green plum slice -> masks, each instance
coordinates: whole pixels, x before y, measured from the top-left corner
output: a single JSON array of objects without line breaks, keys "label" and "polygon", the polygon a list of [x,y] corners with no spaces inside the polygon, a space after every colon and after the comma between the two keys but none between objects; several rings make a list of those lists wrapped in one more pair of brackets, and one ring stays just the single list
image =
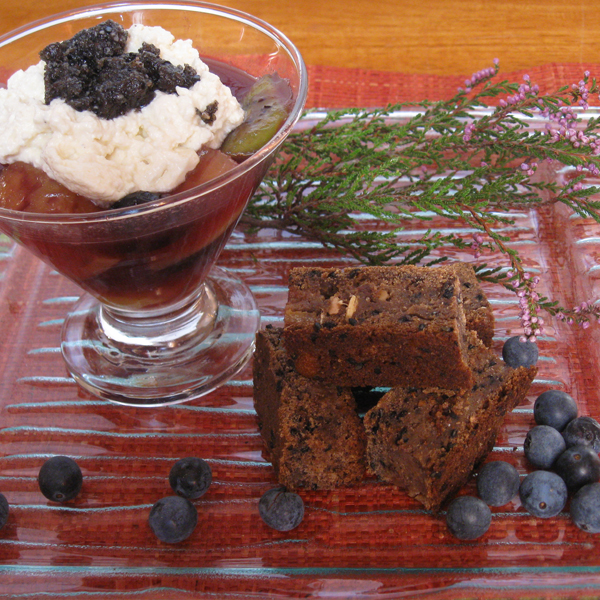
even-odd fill
[{"label": "green plum slice", "polygon": [[288,117],[290,104],[292,99],[292,92],[288,82],[275,74],[269,74],[258,79],[252,86],[242,101],[242,107],[245,112],[244,122],[227,136],[221,147],[221,151],[240,161],[252,155],[266,144],[277,132]]}]

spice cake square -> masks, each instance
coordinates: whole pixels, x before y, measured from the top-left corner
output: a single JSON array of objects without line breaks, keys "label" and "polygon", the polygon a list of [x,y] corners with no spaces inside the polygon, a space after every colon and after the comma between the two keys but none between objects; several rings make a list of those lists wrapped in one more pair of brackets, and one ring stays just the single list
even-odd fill
[{"label": "spice cake square", "polygon": [[484,459],[493,447],[505,415],[518,405],[525,396],[537,371],[536,367],[514,369],[508,366],[482,343],[475,334],[471,332],[469,343],[469,361],[476,381],[469,392],[460,395],[450,391],[401,387],[392,389],[365,416],[364,421],[367,437],[367,467],[382,480],[404,489],[427,508],[437,511],[448,497],[457,492],[467,480],[475,466]]},{"label": "spice cake square", "polygon": [[305,378],[296,373],[282,342],[282,330],[268,326],[257,334],[253,367],[254,389],[254,401],[259,423],[259,428],[279,482],[291,490],[302,488],[315,489],[327,489],[359,483],[365,475],[365,433],[351,390]]},{"label": "spice cake square", "polygon": [[438,387],[446,389],[471,389],[473,379],[467,360],[466,321],[459,278],[453,269],[409,266],[338,268],[294,268],[289,273],[289,296],[284,315],[284,342],[297,370],[302,375],[343,386],[395,386]]}]

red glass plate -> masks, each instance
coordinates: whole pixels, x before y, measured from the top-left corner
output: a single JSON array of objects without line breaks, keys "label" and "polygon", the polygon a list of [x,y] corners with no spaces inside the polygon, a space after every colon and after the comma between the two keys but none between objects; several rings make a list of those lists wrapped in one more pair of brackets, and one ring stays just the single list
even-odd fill
[{"label": "red glass plate", "polygon": [[[264,457],[253,408],[250,366],[224,387],[198,401],[169,408],[139,409],[117,406],[96,399],[80,389],[68,375],[59,352],[61,324],[78,297],[79,289],[5,238],[0,238],[0,490],[12,504],[8,524],[0,533],[0,596],[98,598],[399,598],[431,595],[437,598],[507,598],[600,596],[600,536],[583,533],[569,520],[568,510],[547,521],[529,516],[517,500],[493,511],[492,526],[482,539],[462,543],[447,532],[443,515],[432,515],[398,489],[369,480],[359,487],[302,493],[307,508],[304,522],[292,532],[282,533],[269,529],[258,516],[258,499],[277,482]],[[503,230],[525,258],[526,269],[541,276],[538,292],[571,305],[600,296],[600,228],[595,222],[571,216],[566,209],[548,204],[541,209],[514,213],[514,224]],[[526,401],[508,416],[490,458],[511,461],[523,476],[529,469],[523,455],[523,439],[533,423],[532,404],[539,393],[552,388],[563,389],[575,397],[582,413],[600,419],[599,378],[600,327],[571,327],[547,318],[546,334],[540,341],[539,373]],[[285,233],[267,230],[254,234],[235,232],[219,264],[233,270],[252,287],[261,308],[263,324],[280,324],[287,295],[287,272],[291,266],[351,264],[319,245]],[[203,456],[213,468],[213,485],[198,501],[199,524],[190,538],[177,546],[158,542],[146,523],[151,504],[171,492],[167,479],[170,466],[182,456]],[[38,490],[36,475],[44,460],[58,453],[74,457],[83,469],[84,486],[79,498],[63,507],[47,501]],[[504,339],[520,332],[517,299],[500,286],[484,286],[497,314],[494,349],[499,355]],[[452,229],[471,239],[472,233],[460,223],[436,219],[426,227]],[[481,259],[492,265],[506,266],[503,255],[485,253]],[[452,259],[474,260],[455,250],[448,253]],[[472,479],[461,493],[476,493]],[[404,239],[419,233],[408,230]]]}]

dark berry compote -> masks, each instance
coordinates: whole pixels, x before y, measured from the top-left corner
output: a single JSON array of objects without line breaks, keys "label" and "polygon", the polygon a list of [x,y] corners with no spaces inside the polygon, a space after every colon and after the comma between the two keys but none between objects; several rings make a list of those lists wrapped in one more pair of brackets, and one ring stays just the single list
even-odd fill
[{"label": "dark berry compote", "polygon": [[[243,170],[232,181],[223,176],[249,158],[273,136],[287,118],[292,97],[288,83],[275,75],[256,79],[241,70],[213,60],[205,60],[210,67],[232,91],[244,109],[246,117],[242,125],[230,133],[219,150],[201,149],[198,165],[188,173],[184,182],[165,195],[140,190],[119,200],[108,209],[104,209],[53,180],[43,171],[23,162],[0,165],[0,208],[39,216],[42,221],[48,216],[57,217],[56,227],[36,228],[34,218],[30,224],[14,226],[12,220],[0,220],[0,229],[17,239],[37,255],[107,305],[123,311],[157,310],[186,299],[204,279],[237,223],[246,204],[264,174],[264,170]],[[202,193],[211,180],[214,184],[210,193]],[[106,215],[106,223],[99,222],[96,212]],[[188,202],[189,197],[198,196],[198,201]]]}]

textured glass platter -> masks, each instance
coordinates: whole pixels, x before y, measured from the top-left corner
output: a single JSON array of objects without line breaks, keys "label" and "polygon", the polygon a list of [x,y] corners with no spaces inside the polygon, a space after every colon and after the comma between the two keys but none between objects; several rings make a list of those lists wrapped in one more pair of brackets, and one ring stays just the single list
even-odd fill
[{"label": "textured glass platter", "polygon": [[[528,516],[517,500],[494,511],[489,533],[476,542],[461,542],[448,535],[443,516],[431,514],[401,491],[368,479],[361,487],[302,493],[307,510],[303,523],[291,533],[271,531],[258,517],[258,499],[276,483],[270,464],[264,459],[253,408],[250,365],[223,388],[197,401],[169,408],[133,410],[97,400],[79,388],[67,373],[59,349],[61,324],[80,294],[77,288],[4,237],[0,237],[0,490],[12,504],[9,522],[0,533],[0,597],[147,598],[397,598],[432,595],[436,598],[486,598],[595,597],[600,595],[600,535],[587,535],[571,524],[567,511],[548,521]],[[566,209],[548,203],[542,209],[514,213],[514,225],[503,230],[525,258],[526,269],[541,276],[539,292],[569,305],[600,296],[600,227],[594,222],[570,216]],[[539,372],[526,401],[508,416],[490,458],[511,461],[523,476],[530,470],[523,456],[523,439],[533,423],[533,400],[551,387],[567,391],[578,401],[580,413],[600,419],[600,327],[573,328],[547,318],[546,336],[540,339]],[[287,234],[266,230],[253,234],[236,231],[218,263],[245,279],[257,297],[264,324],[280,325],[287,296],[288,268],[301,265],[325,266],[354,264],[316,244]],[[146,523],[151,504],[170,493],[167,476],[173,462],[183,456],[202,456],[213,468],[213,484],[205,496],[195,502],[199,511],[199,524],[190,539],[173,547],[157,541]],[[45,500],[37,488],[37,472],[46,458],[56,454],[72,455],[82,467],[85,485],[78,499],[62,507]],[[499,286],[484,285],[497,316],[494,349],[499,355],[505,338],[520,332],[516,297]],[[470,240],[473,233],[460,223],[436,219],[427,226],[456,230]],[[487,253],[480,259],[492,265],[506,265],[503,255]],[[448,251],[450,259],[473,260],[471,255]],[[473,478],[461,493],[476,493]],[[407,230],[404,241],[420,232]],[[547,170],[546,177],[564,176]]]}]

